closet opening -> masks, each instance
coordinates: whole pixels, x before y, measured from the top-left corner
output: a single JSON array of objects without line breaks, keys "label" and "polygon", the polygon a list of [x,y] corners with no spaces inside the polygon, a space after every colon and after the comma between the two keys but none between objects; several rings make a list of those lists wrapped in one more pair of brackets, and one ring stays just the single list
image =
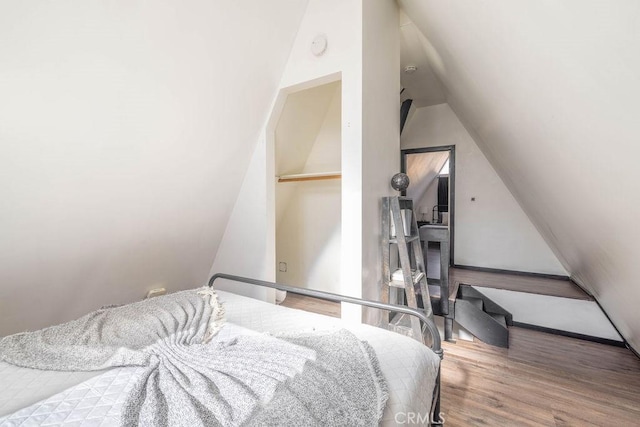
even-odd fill
[{"label": "closet opening", "polygon": [[341,81],[335,81],[288,94],[275,128],[274,137],[276,186],[275,191],[275,239],[276,281],[283,284],[340,293],[341,233],[341,203],[342,191],[341,168],[341,146],[342,120],[341,116],[342,90]]}]

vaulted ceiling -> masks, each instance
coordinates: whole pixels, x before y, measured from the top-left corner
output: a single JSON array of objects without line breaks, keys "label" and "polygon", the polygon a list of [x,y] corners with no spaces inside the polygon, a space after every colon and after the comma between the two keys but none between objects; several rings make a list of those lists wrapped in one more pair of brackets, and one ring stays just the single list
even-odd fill
[{"label": "vaulted ceiling", "polygon": [[422,107],[446,103],[446,94],[445,90],[430,64],[425,44],[425,39],[423,35],[413,22],[401,11],[400,16],[400,25],[401,83],[404,90],[402,94],[402,100],[413,99],[413,107]]},{"label": "vaulted ceiling", "polygon": [[[640,3],[632,0],[601,1],[593,0],[548,1],[398,0],[399,4],[415,26],[430,68],[442,86],[444,97],[465,125],[493,166],[573,278],[595,296],[621,332],[636,349],[640,347],[640,271],[636,266],[640,253],[640,170],[637,166],[640,141]],[[434,85],[425,78],[424,85]]]}]

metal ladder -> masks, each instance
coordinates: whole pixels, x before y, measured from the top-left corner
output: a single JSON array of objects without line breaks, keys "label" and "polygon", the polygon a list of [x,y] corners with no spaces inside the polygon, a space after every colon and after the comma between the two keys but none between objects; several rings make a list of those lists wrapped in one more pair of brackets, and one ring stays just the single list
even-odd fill
[{"label": "metal ladder", "polygon": [[[433,319],[433,315],[427,283],[427,277],[416,216],[413,207],[413,201],[409,198],[394,196],[396,197],[383,197],[382,202],[382,272],[383,276],[381,297],[383,303],[399,304],[403,301],[398,301],[404,294],[407,306],[414,309],[419,309],[416,296],[415,285],[419,285],[419,290],[423,303],[425,315]],[[419,321],[411,318],[411,333],[417,340],[423,336]],[[392,251],[397,251],[397,267],[392,269]],[[396,280],[400,271],[402,280]],[[412,257],[416,268],[412,270]],[[409,214],[411,218],[407,218]]]}]

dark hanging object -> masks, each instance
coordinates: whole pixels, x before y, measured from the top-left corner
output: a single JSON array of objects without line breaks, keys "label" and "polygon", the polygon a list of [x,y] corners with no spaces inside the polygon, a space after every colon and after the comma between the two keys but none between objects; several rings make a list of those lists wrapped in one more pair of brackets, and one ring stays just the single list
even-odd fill
[{"label": "dark hanging object", "polygon": [[449,176],[440,176],[438,179],[438,187],[437,191],[438,205],[438,213],[449,212]]},{"label": "dark hanging object", "polygon": [[400,132],[401,134],[407,119],[412,104],[412,99],[408,99],[404,101],[403,101],[401,105],[400,114]]}]

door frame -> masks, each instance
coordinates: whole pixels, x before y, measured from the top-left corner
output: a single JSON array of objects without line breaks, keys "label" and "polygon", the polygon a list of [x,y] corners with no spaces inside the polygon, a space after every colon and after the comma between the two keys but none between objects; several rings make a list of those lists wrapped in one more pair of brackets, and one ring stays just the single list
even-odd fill
[{"label": "door frame", "polygon": [[[450,243],[450,266],[455,265],[454,255],[455,239],[455,145],[450,145],[446,146],[441,146],[414,148],[401,150],[401,172],[406,173],[407,155],[425,153],[438,152],[449,151],[449,221]],[[405,191],[402,195],[406,195]]]}]

